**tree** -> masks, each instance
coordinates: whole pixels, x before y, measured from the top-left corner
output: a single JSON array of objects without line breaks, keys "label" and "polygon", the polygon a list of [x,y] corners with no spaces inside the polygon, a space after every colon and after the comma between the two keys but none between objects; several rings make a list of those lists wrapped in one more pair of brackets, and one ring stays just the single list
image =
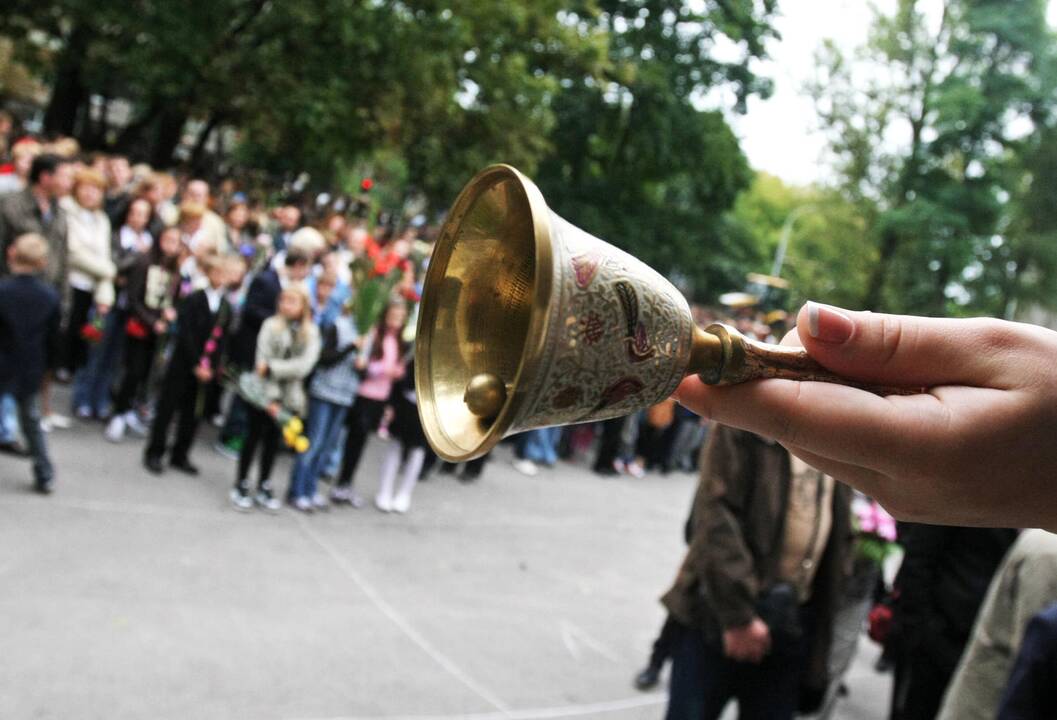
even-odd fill
[{"label": "tree", "polygon": [[[609,40],[607,58],[601,75],[580,75],[561,79],[562,92],[554,99],[555,125],[550,135],[553,152],[540,162],[539,183],[555,210],[573,223],[629,251],[661,271],[672,274],[696,299],[707,300],[743,282],[744,272],[758,260],[753,244],[724,216],[740,191],[748,185],[752,176],[737,141],[720,112],[698,109],[700,97],[717,86],[731,87],[741,104],[749,94],[769,92],[769,84],[748,71],[751,59],[763,55],[763,40],[773,32],[768,23],[774,3],[749,1],[692,3],[679,0],[599,1],[597,16],[566,13],[566,21],[579,27],[602,26]],[[722,37],[738,43],[742,54],[736,62],[722,62],[713,57],[713,48]]]},{"label": "tree", "polygon": [[820,51],[819,76],[811,86],[823,128],[828,134],[843,194],[859,208],[878,253],[861,303],[868,308],[934,314],[960,314],[994,310],[975,280],[997,277],[995,272],[983,272],[978,264],[999,260],[989,247],[1006,226],[1016,181],[1009,165],[1009,153],[1019,145],[1016,129],[1044,99],[1037,72],[1053,38],[1045,25],[1045,0],[944,0],[938,25],[932,29],[917,0],[900,0],[893,16],[876,16],[869,43],[857,53],[854,67],[831,43]]}]

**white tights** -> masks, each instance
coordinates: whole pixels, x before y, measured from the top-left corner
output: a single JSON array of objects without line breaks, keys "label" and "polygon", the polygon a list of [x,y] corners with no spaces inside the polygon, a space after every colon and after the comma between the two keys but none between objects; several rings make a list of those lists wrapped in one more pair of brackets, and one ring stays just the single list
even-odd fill
[{"label": "white tights", "polygon": [[416,447],[409,450],[407,460],[404,464],[399,488],[394,489],[397,474],[400,468],[404,448],[399,440],[391,440],[382,463],[380,483],[376,503],[381,509],[394,509],[404,513],[410,506],[411,497],[425,458],[425,448]]}]

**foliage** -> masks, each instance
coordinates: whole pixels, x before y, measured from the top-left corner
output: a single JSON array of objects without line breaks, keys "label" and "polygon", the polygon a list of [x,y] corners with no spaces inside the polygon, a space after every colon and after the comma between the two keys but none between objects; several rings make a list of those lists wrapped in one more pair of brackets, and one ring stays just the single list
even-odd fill
[{"label": "foliage", "polygon": [[1024,141],[1024,126],[1042,128],[1052,120],[1053,84],[1044,80],[1052,61],[1052,35],[1045,22],[1045,0],[944,0],[938,26],[932,29],[917,0],[900,0],[893,15],[876,15],[869,42],[850,63],[831,43],[820,51],[818,76],[809,89],[816,100],[821,126],[828,135],[842,194],[856,206],[878,253],[860,302],[868,308],[932,314],[1007,313],[1018,297],[1042,297],[1030,278],[1042,279],[1044,274],[1029,270],[1052,265],[1053,244],[1046,246],[1024,218],[1024,179],[1036,157],[1024,151],[1039,140]]}]

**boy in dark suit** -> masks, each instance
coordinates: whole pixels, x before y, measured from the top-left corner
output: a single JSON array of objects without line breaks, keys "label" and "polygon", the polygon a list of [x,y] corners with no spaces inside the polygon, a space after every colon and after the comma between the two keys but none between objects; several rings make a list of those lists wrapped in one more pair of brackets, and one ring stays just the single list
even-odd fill
[{"label": "boy in dark suit", "polygon": [[35,489],[42,494],[51,493],[54,481],[54,471],[41,427],[39,396],[45,372],[53,367],[56,360],[60,321],[60,299],[58,293],[39,277],[48,267],[49,244],[41,235],[31,233],[18,236],[7,250],[6,260],[11,276],[0,281],[0,393],[11,392],[16,399],[20,424],[32,457]]},{"label": "boy in dark suit", "polygon": [[183,301],[178,312],[175,344],[165,372],[162,388],[144,457],[144,465],[151,473],[160,474],[163,470],[163,458],[166,452],[168,431],[174,415],[179,415],[175,440],[170,453],[170,466],[189,475],[198,475],[199,469],[190,462],[189,455],[197,427],[201,389],[217,376],[231,324],[232,309],[225,296],[237,271],[234,263],[215,257],[205,261],[209,287],[192,293]]}]

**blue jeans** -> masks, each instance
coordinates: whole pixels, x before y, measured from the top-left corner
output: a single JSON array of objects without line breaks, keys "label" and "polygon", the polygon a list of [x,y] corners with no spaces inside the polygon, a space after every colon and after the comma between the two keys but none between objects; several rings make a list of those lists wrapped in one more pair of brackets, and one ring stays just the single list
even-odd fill
[{"label": "blue jeans", "polygon": [[87,407],[98,417],[104,416],[109,412],[111,401],[111,387],[115,368],[120,361],[125,334],[126,310],[114,309],[107,315],[103,337],[99,343],[90,349],[86,364],[76,372],[73,385],[73,404],[75,412],[78,408]]},{"label": "blue jeans", "polygon": [[557,446],[561,433],[561,427],[551,427],[538,429],[526,432],[519,439],[518,451],[521,456],[533,462],[547,466],[553,466],[557,461]]},{"label": "blue jeans", "polygon": [[730,700],[737,699],[740,720],[793,720],[797,706],[800,683],[807,655],[805,640],[792,648],[775,648],[758,664],[737,662],[725,656],[721,646],[708,641],[701,629],[678,625],[677,634],[673,639],[670,691],[666,720],[716,720]]},{"label": "blue jeans", "polygon": [[312,498],[316,493],[318,478],[324,468],[332,449],[336,445],[349,407],[315,398],[310,400],[307,429],[310,446],[309,450],[299,456],[292,471],[289,496],[295,499],[302,497]]},{"label": "blue jeans", "polygon": [[18,410],[17,403],[13,395],[7,393],[0,395],[0,442],[5,443],[11,443],[17,440],[19,431]]}]

